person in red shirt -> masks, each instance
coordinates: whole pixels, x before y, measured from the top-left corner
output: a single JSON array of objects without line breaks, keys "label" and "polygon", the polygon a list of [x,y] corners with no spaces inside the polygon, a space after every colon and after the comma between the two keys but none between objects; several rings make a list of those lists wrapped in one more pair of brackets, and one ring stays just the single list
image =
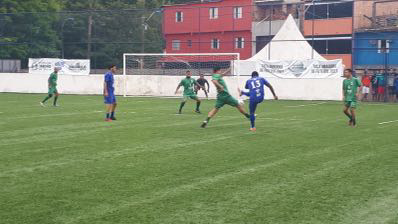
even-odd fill
[{"label": "person in red shirt", "polygon": [[368,95],[370,92],[371,77],[365,72],[365,75],[363,76],[361,81],[363,85],[362,92],[363,96],[364,96],[362,100],[364,101],[368,101]]}]

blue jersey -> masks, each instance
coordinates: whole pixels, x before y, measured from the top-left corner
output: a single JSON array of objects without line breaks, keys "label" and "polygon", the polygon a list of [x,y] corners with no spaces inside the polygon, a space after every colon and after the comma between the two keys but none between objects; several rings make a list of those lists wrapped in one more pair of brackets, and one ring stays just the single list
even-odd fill
[{"label": "blue jersey", "polygon": [[261,77],[254,77],[248,80],[247,81],[245,87],[247,89],[249,89],[249,93],[250,101],[260,101],[264,100],[264,85],[268,85],[268,81]]},{"label": "blue jersey", "polygon": [[107,72],[105,75],[105,81],[107,85],[107,88],[108,94],[112,95],[114,92],[114,74],[113,76],[112,72]]}]

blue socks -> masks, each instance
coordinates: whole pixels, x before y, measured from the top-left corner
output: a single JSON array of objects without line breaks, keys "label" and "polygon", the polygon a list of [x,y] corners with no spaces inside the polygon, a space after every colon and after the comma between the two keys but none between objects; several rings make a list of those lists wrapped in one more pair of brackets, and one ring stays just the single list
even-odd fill
[{"label": "blue socks", "polygon": [[111,112],[110,118],[114,118],[114,113],[116,112]]},{"label": "blue socks", "polygon": [[251,128],[254,128],[255,126],[255,114],[250,114],[250,116]]}]

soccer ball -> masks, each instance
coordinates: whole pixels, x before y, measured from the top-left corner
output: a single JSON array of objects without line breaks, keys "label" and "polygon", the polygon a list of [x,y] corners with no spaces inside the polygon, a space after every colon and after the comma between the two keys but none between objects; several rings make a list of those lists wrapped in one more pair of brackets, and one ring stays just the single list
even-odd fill
[{"label": "soccer ball", "polygon": [[244,100],[242,99],[238,99],[239,106],[240,105],[244,105]]}]

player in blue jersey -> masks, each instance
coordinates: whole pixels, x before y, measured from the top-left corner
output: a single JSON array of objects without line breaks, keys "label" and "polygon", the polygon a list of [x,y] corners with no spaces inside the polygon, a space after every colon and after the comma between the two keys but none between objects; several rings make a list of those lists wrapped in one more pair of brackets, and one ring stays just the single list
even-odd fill
[{"label": "player in blue jersey", "polygon": [[245,95],[249,97],[250,97],[249,109],[250,113],[250,118],[251,126],[250,131],[256,131],[255,124],[255,112],[258,104],[262,102],[264,99],[264,85],[268,87],[272,93],[274,97],[275,100],[279,100],[275,93],[273,88],[269,82],[265,79],[263,77],[259,77],[259,76],[258,72],[254,71],[253,73],[252,71],[252,78],[246,81],[245,89],[249,89],[249,92],[242,91],[238,89],[240,96]]},{"label": "player in blue jersey", "polygon": [[106,117],[105,121],[109,121],[116,120],[115,115],[115,109],[117,105],[116,100],[116,98],[114,92],[114,74],[117,70],[117,69],[116,65],[112,65],[109,67],[109,71],[105,74],[104,83],[104,102],[106,106]]}]

